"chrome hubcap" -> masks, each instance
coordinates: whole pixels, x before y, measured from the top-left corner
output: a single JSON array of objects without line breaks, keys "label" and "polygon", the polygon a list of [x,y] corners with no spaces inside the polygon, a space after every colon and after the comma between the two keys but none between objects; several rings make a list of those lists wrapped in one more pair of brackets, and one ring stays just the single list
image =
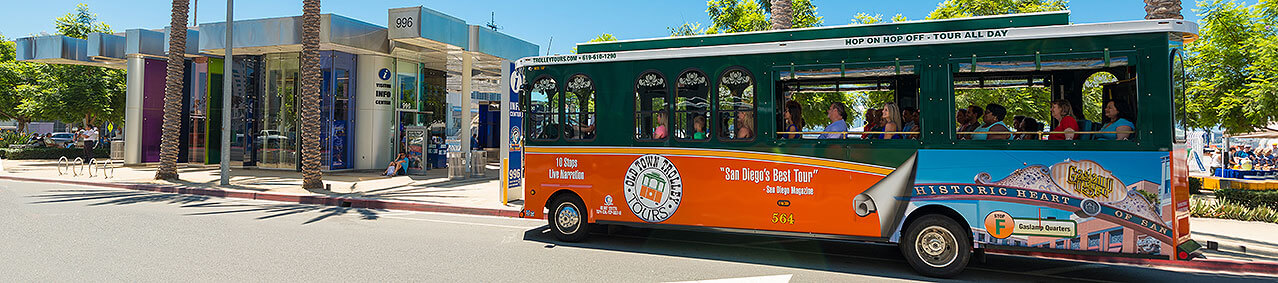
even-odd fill
[{"label": "chrome hubcap", "polygon": [[957,258],[957,242],[953,234],[949,231],[939,226],[929,226],[921,231],[916,239],[915,248],[917,254],[923,262],[933,267],[944,267],[954,262]]},{"label": "chrome hubcap", "polygon": [[562,234],[572,234],[576,232],[580,223],[580,213],[573,203],[566,202],[561,204],[556,214],[556,227]]}]

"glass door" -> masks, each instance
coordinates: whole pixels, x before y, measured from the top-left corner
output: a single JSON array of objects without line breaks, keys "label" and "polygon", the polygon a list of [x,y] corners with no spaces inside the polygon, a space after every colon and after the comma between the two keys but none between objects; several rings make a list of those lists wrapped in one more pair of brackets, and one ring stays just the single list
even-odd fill
[{"label": "glass door", "polygon": [[299,81],[299,59],[297,53],[269,54],[266,59],[266,75],[261,106],[262,111],[260,132],[256,138],[256,143],[258,151],[258,167],[264,168],[298,169],[298,142],[296,93]]}]

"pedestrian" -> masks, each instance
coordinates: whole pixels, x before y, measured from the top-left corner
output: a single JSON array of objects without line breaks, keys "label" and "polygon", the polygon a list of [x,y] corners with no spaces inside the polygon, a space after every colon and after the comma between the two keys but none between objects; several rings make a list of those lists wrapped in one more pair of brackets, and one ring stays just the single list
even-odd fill
[{"label": "pedestrian", "polygon": [[87,163],[92,157],[93,150],[96,146],[97,141],[99,137],[99,134],[96,127],[88,127],[82,132],[83,144],[83,162]]}]

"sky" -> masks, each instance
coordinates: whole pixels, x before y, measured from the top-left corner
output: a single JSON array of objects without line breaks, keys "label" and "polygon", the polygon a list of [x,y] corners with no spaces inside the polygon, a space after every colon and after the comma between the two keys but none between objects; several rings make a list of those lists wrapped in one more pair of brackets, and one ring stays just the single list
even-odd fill
[{"label": "sky", "polygon": [[[587,41],[603,33],[610,33],[622,40],[670,36],[666,28],[688,22],[701,22],[703,28],[708,26],[705,0],[482,0],[456,1],[421,0],[415,1],[360,0],[322,1],[322,13],[333,13],[380,25],[387,26],[387,9],[401,7],[424,6],[464,20],[473,25],[485,25],[494,18],[501,31],[540,46],[542,54],[567,54],[578,43]],[[162,28],[170,22],[171,1],[157,0],[0,0],[4,9],[0,13],[0,34],[10,38],[55,32],[52,19],[73,11],[77,3],[86,3],[99,20],[108,24],[117,32],[135,28]],[[824,26],[847,25],[856,13],[881,14],[888,18],[899,13],[913,20],[923,19],[942,0],[813,0],[819,16],[824,16]],[[1139,20],[1145,15],[1143,0],[1072,0],[1070,5],[1072,23],[1086,23]],[[301,0],[242,0],[235,3],[235,19],[249,19],[301,15]],[[198,1],[195,19],[201,23],[225,21],[226,1]],[[1186,20],[1197,21],[1195,0],[1182,0]],[[1256,0],[1243,1],[1252,4]]]}]

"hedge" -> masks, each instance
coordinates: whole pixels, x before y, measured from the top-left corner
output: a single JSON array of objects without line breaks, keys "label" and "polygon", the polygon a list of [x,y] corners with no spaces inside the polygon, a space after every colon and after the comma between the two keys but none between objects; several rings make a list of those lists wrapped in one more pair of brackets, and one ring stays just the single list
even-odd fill
[{"label": "hedge", "polygon": [[[64,156],[70,159],[81,157],[84,149],[76,148],[69,149],[65,148],[38,148],[16,149],[7,148],[5,149],[0,149],[0,158],[17,160],[26,159],[58,159]],[[109,148],[99,148],[94,150],[93,154],[93,158],[105,158],[109,157]]]},{"label": "hedge", "polygon": [[1216,190],[1215,195],[1219,198],[1242,204],[1249,207],[1257,207],[1261,206],[1278,207],[1278,191],[1263,191],[1236,189],[1226,189],[1222,190]]}]

